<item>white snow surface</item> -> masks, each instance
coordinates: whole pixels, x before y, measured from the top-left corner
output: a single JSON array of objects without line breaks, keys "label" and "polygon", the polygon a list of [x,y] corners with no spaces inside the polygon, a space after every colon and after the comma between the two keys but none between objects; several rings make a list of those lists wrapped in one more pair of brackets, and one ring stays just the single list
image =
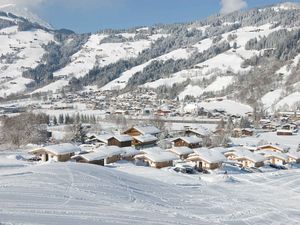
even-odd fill
[{"label": "white snow surface", "polygon": [[243,115],[249,112],[251,112],[253,111],[252,107],[249,106],[241,103],[230,100],[225,100],[221,101],[213,101],[207,102],[193,103],[187,104],[184,108],[185,111],[189,112],[202,107],[208,110],[220,109],[224,110],[228,113],[234,115]]},{"label": "white snow surface", "polygon": [[259,224],[263,223],[276,224],[297,224],[299,220],[299,212],[300,170],[296,169],[285,171],[278,171],[266,173],[242,174],[234,174],[228,179],[221,175],[216,174],[202,175],[186,175],[177,173],[167,169],[160,170],[146,167],[138,167],[128,163],[119,163],[109,167],[103,167],[94,165],[75,163],[50,163],[34,165],[29,164],[18,167],[18,164],[13,164],[13,160],[5,157],[0,160],[1,166],[4,159],[15,167],[0,167],[0,220],[2,224],[62,224],[66,225],[81,224],[171,224]]}]

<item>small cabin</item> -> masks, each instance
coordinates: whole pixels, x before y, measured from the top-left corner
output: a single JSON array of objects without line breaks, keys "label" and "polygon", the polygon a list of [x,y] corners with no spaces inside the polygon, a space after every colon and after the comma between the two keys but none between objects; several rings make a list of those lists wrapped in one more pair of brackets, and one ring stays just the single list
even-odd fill
[{"label": "small cabin", "polygon": [[159,169],[161,168],[173,166],[173,161],[180,159],[176,155],[170,152],[165,151],[157,147],[155,148],[153,148],[146,151],[143,150],[142,153],[144,154],[140,154],[135,156],[136,164],[141,164],[155,168]]},{"label": "small cabin", "polygon": [[241,132],[242,136],[253,136],[254,134],[254,133],[253,129],[248,128],[244,128],[240,130],[242,131]]},{"label": "small cabin", "polygon": [[287,130],[281,129],[283,130],[277,130],[276,134],[279,136],[292,136],[293,134],[293,130]]},{"label": "small cabin", "polygon": [[287,155],[280,152],[264,151],[259,152],[272,164],[279,165],[283,165],[287,163],[288,163],[288,157]]},{"label": "small cabin", "polygon": [[141,149],[153,147],[157,145],[158,138],[154,136],[150,135],[141,135],[139,136],[134,136],[133,139],[132,143],[137,149]]},{"label": "small cabin", "polygon": [[210,135],[210,132],[204,129],[205,128],[201,129],[191,129],[189,128],[185,130],[185,136],[196,136],[200,138],[204,138]]},{"label": "small cabin", "polygon": [[191,136],[187,137],[183,137],[175,138],[172,142],[175,148],[176,147],[187,147],[192,149],[201,147],[202,145],[202,139],[196,136]]},{"label": "small cabin", "polygon": [[110,164],[118,161],[121,160],[122,157],[121,156],[124,151],[120,147],[116,146],[102,146],[94,150],[99,152],[106,156],[104,160],[104,164]]},{"label": "small cabin", "polygon": [[213,150],[205,148],[196,148],[198,149],[194,149],[194,153],[190,154],[187,160],[195,163],[198,170],[208,169],[213,170],[221,167],[223,162],[227,161],[226,160],[226,157],[221,153],[218,151]]},{"label": "small cabin", "polygon": [[288,159],[288,163],[298,163],[296,164],[300,163],[300,152],[295,151],[291,151],[287,153]]},{"label": "small cabin", "polygon": [[270,144],[265,145],[259,146],[258,145],[257,150],[262,150],[266,151],[265,150],[274,152],[278,152],[280,153],[284,152],[284,149],[278,146]]},{"label": "small cabin", "polygon": [[183,146],[181,147],[174,147],[168,150],[171,152],[177,155],[180,159],[184,159],[188,158],[189,155],[193,153],[193,150],[192,149],[188,147]]},{"label": "small cabin", "polygon": [[130,147],[132,144],[133,138],[131,136],[127,135],[114,135],[114,136],[108,139],[107,142],[108,146],[112,146],[125,147]]},{"label": "small cabin", "polygon": [[225,157],[227,157],[227,159],[235,161],[243,167],[262,167],[264,164],[265,159],[262,155],[254,153],[251,152],[251,151],[244,147],[233,147],[228,151],[224,153]]},{"label": "small cabin", "polygon": [[79,163],[86,163],[98,165],[104,166],[105,162],[105,159],[107,156],[101,152],[90,152],[92,153],[82,154],[76,155],[72,157],[72,159]]},{"label": "small cabin", "polygon": [[140,151],[137,150],[133,147],[123,147],[122,150],[123,151],[121,155],[121,160],[132,161],[134,161],[134,157],[139,154],[140,154]]},{"label": "small cabin", "polygon": [[41,161],[44,162],[46,162],[52,160],[59,162],[65,162],[71,159],[72,156],[74,156],[75,152],[80,152],[81,150],[79,147],[69,143],[63,143],[65,144],[52,145],[41,147],[29,151],[29,153],[33,154],[39,157],[41,157]]},{"label": "small cabin", "polygon": [[137,136],[150,135],[158,137],[157,136],[162,132],[159,129],[154,126],[149,125],[147,126],[134,126],[131,128],[123,132],[123,134],[125,134],[129,135],[133,137]]}]

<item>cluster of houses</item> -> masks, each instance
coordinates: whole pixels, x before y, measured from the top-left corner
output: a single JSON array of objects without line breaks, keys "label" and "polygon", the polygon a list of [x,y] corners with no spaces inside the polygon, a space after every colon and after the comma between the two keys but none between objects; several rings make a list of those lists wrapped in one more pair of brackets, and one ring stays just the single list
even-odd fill
[{"label": "cluster of houses", "polygon": [[188,129],[183,136],[170,139],[170,146],[164,150],[158,146],[158,137],[160,130],[154,126],[149,125],[145,126],[134,126],[120,134],[105,134],[99,135],[93,134],[89,134],[86,144],[78,146],[69,143],[40,147],[29,152],[34,154],[44,162],[51,160],[63,162],[71,160],[81,163],[90,163],[104,166],[121,160],[133,161],[136,165],[141,165],[159,168],[174,166],[178,162],[185,162],[192,163],[197,170],[211,170],[219,168],[225,163],[233,164],[240,167],[251,168],[257,168],[267,164],[282,165],[290,163],[300,163],[300,152],[290,150],[280,146],[270,144],[256,147],[238,146],[227,148],[222,147],[212,148],[208,148],[202,147],[202,138],[203,132]]}]

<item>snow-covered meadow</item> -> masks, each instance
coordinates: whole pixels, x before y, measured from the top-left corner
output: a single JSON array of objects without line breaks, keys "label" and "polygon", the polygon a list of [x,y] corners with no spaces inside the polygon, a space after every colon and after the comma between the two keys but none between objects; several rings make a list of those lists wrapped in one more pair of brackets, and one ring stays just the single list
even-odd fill
[{"label": "snow-covered meadow", "polygon": [[0,224],[129,224],[263,224],[298,224],[300,217],[300,187],[300,169],[293,169],[285,171],[279,171],[271,170],[264,173],[242,174],[244,173],[233,174],[228,177],[217,173],[206,175],[185,175],[166,169],[161,170],[145,167],[138,167],[132,164],[123,162],[104,167],[92,165],[75,163],[57,163],[31,164],[17,159],[13,156],[20,153],[5,152],[0,154]]}]

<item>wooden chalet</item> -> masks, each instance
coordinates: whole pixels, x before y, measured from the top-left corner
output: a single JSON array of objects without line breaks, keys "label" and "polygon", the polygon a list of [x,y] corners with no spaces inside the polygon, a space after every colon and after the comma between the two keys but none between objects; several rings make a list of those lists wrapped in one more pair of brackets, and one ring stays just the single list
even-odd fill
[{"label": "wooden chalet", "polygon": [[282,130],[277,130],[276,133],[278,136],[292,136],[293,134],[293,130],[289,130],[281,129]]},{"label": "wooden chalet", "polygon": [[175,138],[172,142],[175,148],[176,147],[188,147],[192,149],[201,147],[202,145],[202,139],[196,136],[191,136],[187,137],[183,137]]},{"label": "wooden chalet", "polygon": [[123,134],[126,134],[132,136],[132,137],[144,135],[149,135],[158,136],[161,132],[159,129],[154,126],[150,125],[146,126],[134,126],[131,128],[123,132]]},{"label": "wooden chalet", "polygon": [[131,136],[127,135],[114,135],[114,136],[108,139],[107,141],[107,145],[110,146],[127,147],[133,146],[132,145],[133,138]]},{"label": "wooden chalet", "polygon": [[155,148],[150,148],[141,152],[144,154],[140,154],[135,156],[136,164],[142,164],[146,166],[149,166],[154,168],[158,168],[158,169],[166,167],[173,166],[173,161],[180,159],[176,155],[170,152],[162,150],[162,149],[158,147],[153,147]]},{"label": "wooden chalet", "polygon": [[42,162],[46,162],[52,160],[60,162],[64,162],[70,160],[71,158],[75,153],[76,152],[80,152],[81,150],[79,147],[69,143],[65,143],[63,144],[53,145],[41,147],[32,150],[28,152],[39,157],[41,157]]},{"label": "wooden chalet", "polygon": [[291,151],[287,153],[288,159],[288,163],[298,163],[296,164],[300,163],[300,152],[295,151]]},{"label": "wooden chalet", "polygon": [[218,151],[205,148],[196,148],[198,149],[193,149],[194,151],[194,153],[189,155],[190,156],[186,159],[189,161],[191,161],[195,163],[197,165],[195,166],[198,170],[209,169],[211,170],[219,168],[223,165],[221,164],[226,161],[226,157],[221,153]]},{"label": "wooden chalet", "polygon": [[137,149],[141,149],[146,148],[153,147],[157,145],[158,138],[152,135],[142,135],[138,136],[133,136],[132,146],[133,144]]},{"label": "wooden chalet", "polygon": [[192,149],[188,147],[183,146],[181,147],[174,147],[168,150],[171,152],[177,155],[180,159],[184,159],[188,158],[188,156],[194,152],[193,149]]},{"label": "wooden chalet", "polygon": [[263,156],[259,154],[253,153],[251,151],[244,147],[234,147],[224,153],[227,159],[235,161],[243,167],[260,167],[264,165],[264,161],[266,160]]}]

